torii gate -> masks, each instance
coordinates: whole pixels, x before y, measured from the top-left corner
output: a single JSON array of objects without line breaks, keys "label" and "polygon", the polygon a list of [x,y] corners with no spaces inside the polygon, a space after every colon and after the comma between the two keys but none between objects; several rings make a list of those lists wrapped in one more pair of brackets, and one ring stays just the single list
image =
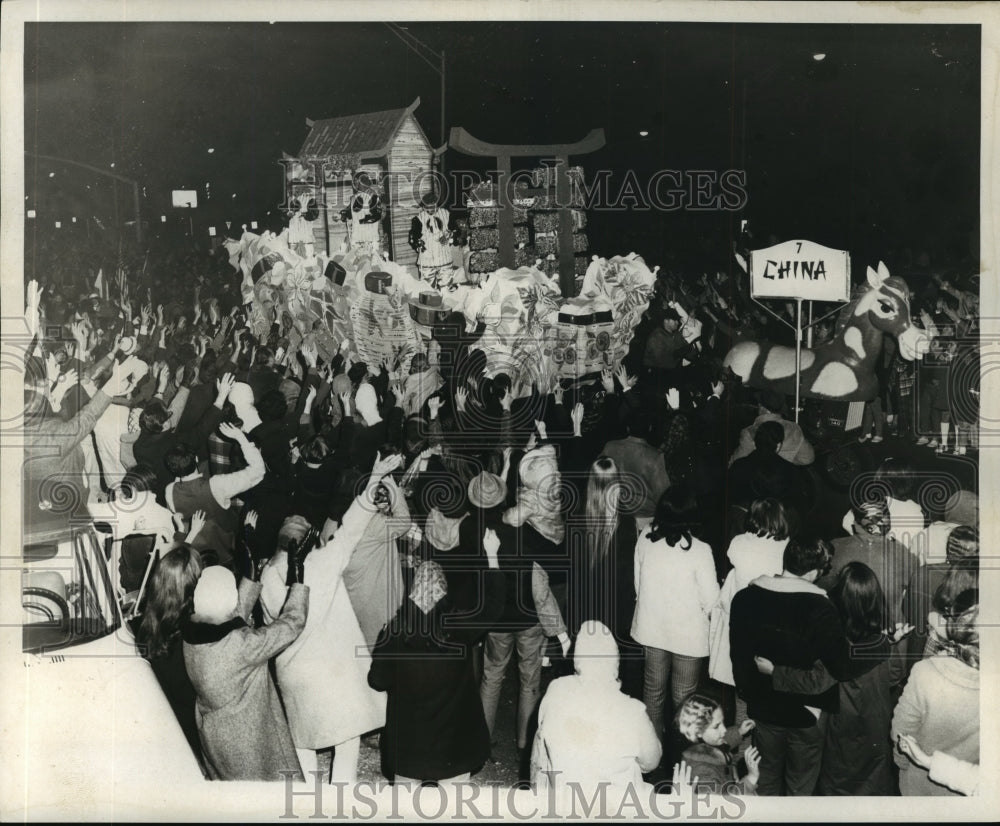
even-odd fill
[{"label": "torii gate", "polygon": [[553,158],[557,161],[556,176],[556,199],[559,213],[560,289],[564,297],[572,297],[575,287],[575,270],[573,250],[573,224],[570,202],[569,156],[593,153],[605,145],[604,129],[593,129],[580,141],[570,144],[544,145],[515,145],[487,143],[472,136],[460,127],[452,127],[448,146],[468,155],[495,158],[499,174],[498,209],[499,260],[502,266],[515,268],[514,216],[507,183],[511,180],[511,159],[515,157]]}]

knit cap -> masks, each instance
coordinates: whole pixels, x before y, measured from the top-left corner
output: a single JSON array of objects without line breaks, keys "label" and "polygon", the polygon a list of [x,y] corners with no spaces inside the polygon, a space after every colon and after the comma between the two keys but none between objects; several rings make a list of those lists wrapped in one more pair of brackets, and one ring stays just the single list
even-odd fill
[{"label": "knit cap", "polygon": [[236,610],[238,602],[238,594],[235,578],[232,572],[226,568],[217,565],[207,567],[203,570],[195,588],[193,598],[194,613],[199,618],[213,624],[220,624],[228,619]]}]

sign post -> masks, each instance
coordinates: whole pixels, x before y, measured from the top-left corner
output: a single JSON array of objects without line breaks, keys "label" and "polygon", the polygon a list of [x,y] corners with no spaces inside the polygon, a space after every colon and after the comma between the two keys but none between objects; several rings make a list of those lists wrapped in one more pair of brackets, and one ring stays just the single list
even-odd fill
[{"label": "sign post", "polygon": [[765,249],[751,251],[749,265],[752,299],[794,299],[796,303],[795,338],[795,422],[799,421],[802,337],[803,333],[802,314],[802,301],[809,301],[809,335],[812,342],[812,301],[843,302],[850,300],[850,258],[847,252],[830,248],[805,240],[791,240]]},{"label": "sign post", "polygon": [[795,384],[795,408],[794,412],[796,424],[799,419],[800,397],[801,352],[802,346],[802,298],[796,298],[796,349],[795,372],[796,377]]}]

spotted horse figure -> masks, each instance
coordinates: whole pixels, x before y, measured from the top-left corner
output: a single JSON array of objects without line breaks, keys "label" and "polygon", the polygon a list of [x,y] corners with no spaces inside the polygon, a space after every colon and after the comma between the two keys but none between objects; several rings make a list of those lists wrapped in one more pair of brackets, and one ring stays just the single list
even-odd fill
[{"label": "spotted horse figure", "polygon": [[[910,310],[910,292],[904,280],[891,275],[881,261],[877,271],[868,267],[866,283],[856,290],[852,300],[840,311],[833,339],[813,349],[801,348],[801,393],[803,398],[843,401],[870,401],[880,392],[874,368],[882,350],[883,336],[887,334],[897,339],[900,353],[907,361],[922,358],[929,344],[927,334],[912,325]],[[736,342],[725,358],[724,364],[747,385],[759,389],[769,389],[791,396],[795,391],[795,348],[751,339]]]}]

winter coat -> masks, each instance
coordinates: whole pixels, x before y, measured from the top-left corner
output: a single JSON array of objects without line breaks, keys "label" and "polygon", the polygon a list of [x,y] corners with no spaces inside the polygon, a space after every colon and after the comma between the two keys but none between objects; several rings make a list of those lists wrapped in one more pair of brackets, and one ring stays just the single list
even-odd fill
[{"label": "winter coat", "polygon": [[[336,745],[383,726],[385,718],[385,698],[368,687],[367,678],[370,659],[367,646],[342,577],[351,555],[372,518],[372,509],[358,497],[346,512],[341,527],[327,544],[309,553],[304,562],[305,580],[310,586],[311,611],[302,634],[277,657],[276,672],[294,743],[299,748],[318,749]],[[287,570],[287,554],[282,550],[262,572],[264,620],[277,615],[285,598],[285,574]]]},{"label": "winter coat", "polygon": [[739,444],[731,459],[730,464],[741,458],[748,456],[755,450],[754,438],[758,427],[766,421],[777,421],[783,426],[784,436],[779,454],[783,459],[796,465],[809,465],[813,463],[815,458],[814,448],[807,440],[801,427],[797,423],[784,420],[778,413],[764,412],[756,418],[752,425],[743,429],[740,433]]},{"label": "winter coat", "polygon": [[369,647],[374,646],[381,631],[393,617],[404,599],[403,578],[397,543],[400,538],[409,531],[411,524],[409,512],[403,494],[397,488],[393,493],[392,510],[389,516],[379,513],[374,515],[356,544],[342,576],[353,608],[366,643]]},{"label": "winter coat", "polygon": [[250,629],[245,620],[260,594],[261,584],[244,579],[239,586],[238,617],[220,625],[201,623],[194,617],[182,625],[183,648],[186,670],[197,695],[195,714],[207,770],[211,779],[281,781],[290,771],[301,780],[300,766],[277,691],[269,673],[268,661],[288,646],[299,636],[306,622],[309,590],[303,585],[292,586],[280,617],[267,628]]},{"label": "winter coat", "polygon": [[670,486],[671,482],[667,474],[663,453],[644,439],[632,436],[623,439],[611,441],[605,445],[603,453],[615,461],[622,476],[623,483],[628,489],[622,496],[623,501],[635,504],[627,511],[623,511],[636,518],[649,518],[653,516],[660,497]]},{"label": "winter coat", "polygon": [[[844,679],[839,684],[839,712],[828,715],[821,770],[816,793],[828,796],[887,796],[893,794],[893,781],[891,771],[891,744],[889,733],[892,711],[888,660],[890,651],[889,643],[883,636],[865,645],[856,645]],[[836,683],[820,662],[811,669],[803,670],[777,666],[771,677],[776,690],[802,694],[820,693]]]},{"label": "winter coat", "polygon": [[550,785],[564,790],[569,783],[586,790],[593,790],[600,784],[609,784],[614,788],[646,789],[641,773],[653,770],[662,758],[662,746],[642,702],[621,693],[618,675],[619,664],[617,642],[608,628],[598,621],[589,621],[579,630],[574,655],[575,674],[557,679],[551,683],[539,707],[538,726],[531,755],[531,778],[540,794]]},{"label": "winter coat", "polygon": [[382,771],[388,777],[400,775],[421,780],[439,780],[479,769],[490,754],[490,741],[472,658],[475,645],[504,609],[504,575],[496,569],[484,572],[484,597],[477,611],[450,617],[447,596],[424,616],[409,598],[376,644],[368,679],[373,688],[388,693],[386,724],[380,740]]},{"label": "winter coat", "polygon": [[760,537],[748,532],[738,535],[732,539],[726,555],[733,567],[724,581],[718,600],[710,612],[710,649],[709,676],[713,679],[729,685],[734,685],[730,652],[729,632],[731,604],[734,596],[759,576],[780,574],[783,568],[783,552],[788,540],[778,540],[768,537]]},{"label": "winter coat", "polygon": [[835,585],[840,571],[850,562],[862,562],[874,572],[884,593],[887,613],[885,628],[903,620],[902,606],[904,592],[919,566],[917,557],[890,536],[873,536],[866,534],[857,534],[851,537],[842,537],[834,540],[831,572],[818,580],[816,584],[828,591]]},{"label": "winter coat", "polygon": [[[682,758],[691,768],[693,777],[698,779],[698,793],[756,795],[756,787],[748,784],[745,779],[739,778],[733,749],[728,746],[722,747],[714,746],[704,743],[698,743],[690,746],[684,750]],[[738,733],[734,739],[739,743]],[[731,739],[727,730],[727,740]]]},{"label": "winter coat", "polygon": [[682,548],[683,539],[675,546],[669,546],[665,540],[651,541],[648,533],[639,538],[635,550],[634,571],[637,600],[631,633],[634,640],[640,644],[691,657],[707,657],[709,653],[709,612],[720,594],[711,547],[697,539],[691,539],[691,548]]},{"label": "winter coat", "polygon": [[836,610],[822,589],[798,577],[786,576],[762,576],[734,595],[730,616],[730,647],[736,689],[747,702],[747,714],[752,719],[772,725],[793,728],[808,728],[815,725],[820,710],[835,712],[839,709],[837,685],[817,694],[782,693],[776,690],[771,679],[758,671],[753,658],[758,655],[771,660],[774,664],[809,670],[819,658],[834,678],[838,679],[847,672],[848,646]]},{"label": "winter coat", "polygon": [[558,788],[569,782],[591,793],[601,783],[609,783],[612,788],[645,788],[641,772],[654,769],[661,755],[660,743],[642,702],[622,693],[617,682],[594,685],[578,674],[555,679],[549,686],[540,704],[538,716],[539,723],[534,748],[532,775],[541,791],[551,782]]},{"label": "winter coat", "polygon": [[[979,701],[980,671],[954,657],[940,654],[923,660],[915,665],[893,715],[891,732],[892,742],[897,742],[899,734],[908,734],[914,737],[922,749],[929,754],[939,751],[964,761],[978,763],[980,759],[980,734]],[[930,779],[928,771],[913,764],[903,755],[895,753],[894,758],[899,770],[900,793],[904,795],[951,795],[956,793]]]}]

